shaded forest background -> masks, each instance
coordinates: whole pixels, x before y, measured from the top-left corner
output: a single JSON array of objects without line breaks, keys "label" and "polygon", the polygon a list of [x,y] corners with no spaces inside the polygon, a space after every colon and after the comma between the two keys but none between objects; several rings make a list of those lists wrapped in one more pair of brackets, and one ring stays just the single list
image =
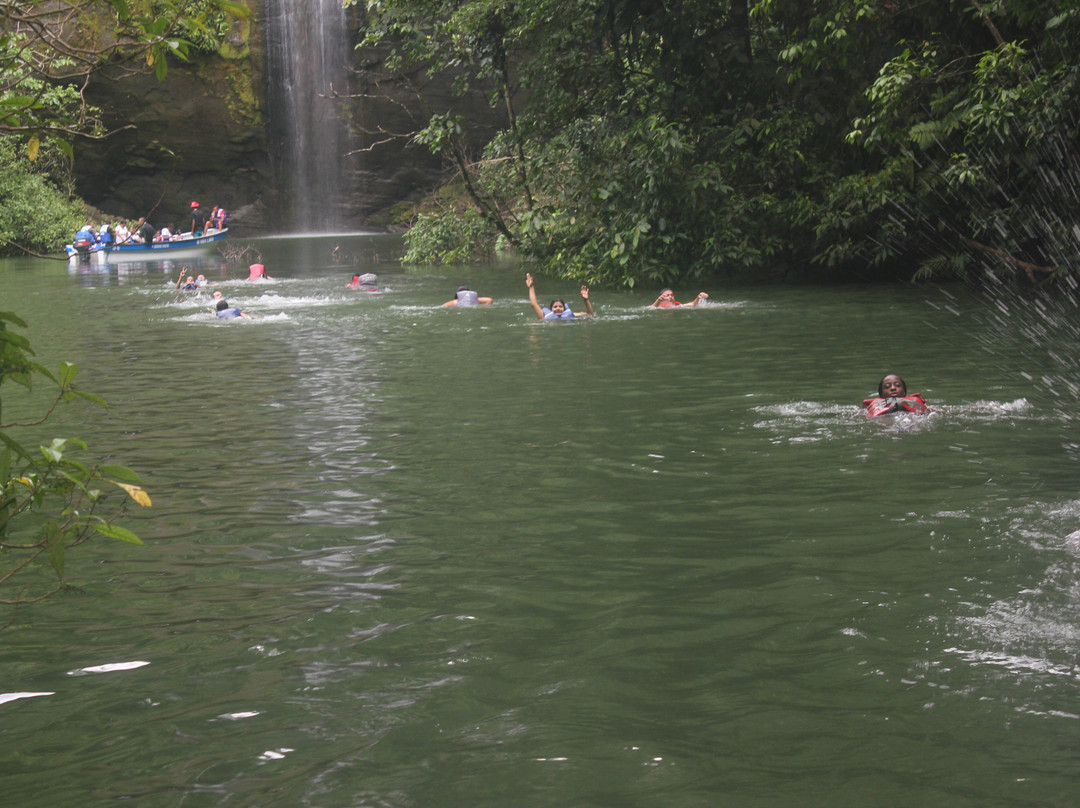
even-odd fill
[{"label": "shaded forest background", "polygon": [[[651,285],[714,277],[872,279],[948,277],[989,271],[1040,284],[1070,275],[1077,251],[1077,66],[1078,0],[1051,3],[1028,0],[817,0],[346,0],[356,24],[357,62],[366,65],[360,89],[339,99],[344,113],[363,121],[369,154],[405,140],[445,159],[445,184],[405,215],[410,262],[463,262],[486,258],[502,247],[512,249],[551,273],[594,284]],[[475,143],[478,122],[424,93],[430,79],[451,76],[459,99],[482,99],[501,124],[482,147]],[[424,124],[397,132],[356,111],[390,87]],[[44,147],[56,139],[42,125],[50,112],[18,129],[0,121],[17,145],[0,152],[6,164],[16,163],[34,137]],[[179,4],[190,15],[235,13],[223,3]],[[218,26],[187,27],[213,36]],[[49,174],[60,188],[63,171]]]}]

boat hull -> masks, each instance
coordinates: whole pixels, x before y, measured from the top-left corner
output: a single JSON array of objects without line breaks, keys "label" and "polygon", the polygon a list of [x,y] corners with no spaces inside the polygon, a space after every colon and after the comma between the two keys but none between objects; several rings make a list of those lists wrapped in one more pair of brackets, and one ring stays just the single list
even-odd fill
[{"label": "boat hull", "polygon": [[144,260],[151,261],[175,258],[194,257],[209,252],[214,244],[226,238],[228,234],[228,228],[218,231],[212,231],[202,236],[144,244],[128,243],[110,246],[95,245],[89,250],[81,250],[74,244],[67,245],[66,250],[70,263],[88,262],[103,263],[122,261],[127,262]]}]

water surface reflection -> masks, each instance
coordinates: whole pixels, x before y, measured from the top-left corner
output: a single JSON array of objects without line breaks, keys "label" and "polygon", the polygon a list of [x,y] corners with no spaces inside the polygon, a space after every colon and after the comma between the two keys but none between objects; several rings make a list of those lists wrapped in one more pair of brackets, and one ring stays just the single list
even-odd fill
[{"label": "water surface reflection", "polygon": [[[1042,379],[1072,372],[993,334],[980,300],[923,289],[711,289],[710,305],[691,312],[650,312],[651,292],[594,291],[597,319],[568,325],[535,323],[518,268],[408,271],[394,261],[394,243],[332,238],[261,243],[272,284],[251,285],[227,270],[214,287],[259,319],[227,323],[213,317],[208,294],[177,293],[165,271],[73,275],[31,260],[3,266],[0,283],[18,302],[40,357],[78,361],[87,387],[109,398],[109,411],[66,410],[52,429],[72,429],[143,474],[155,508],[131,517],[147,548],[97,546],[71,562],[84,591],[39,606],[3,638],[5,789],[10,799],[84,804],[124,798],[146,805],[693,805],[1069,803],[1078,730],[1077,529],[1071,423]],[[856,407],[884,372],[899,369],[940,414],[912,430],[867,423]],[[490,311],[440,309],[460,281],[496,297]],[[358,267],[378,273],[383,293],[362,295],[344,288]],[[877,329],[882,313],[909,326],[902,335]]]}]

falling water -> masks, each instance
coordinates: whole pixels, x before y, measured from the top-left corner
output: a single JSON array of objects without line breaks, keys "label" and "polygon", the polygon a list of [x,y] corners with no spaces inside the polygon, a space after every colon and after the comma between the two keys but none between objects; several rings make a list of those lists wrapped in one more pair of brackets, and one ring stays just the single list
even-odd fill
[{"label": "falling water", "polygon": [[339,97],[348,93],[349,27],[340,0],[269,0],[266,5],[268,106],[280,202],[278,206],[282,228],[295,232],[330,232],[342,230],[351,219],[356,170],[352,164],[348,120]]}]

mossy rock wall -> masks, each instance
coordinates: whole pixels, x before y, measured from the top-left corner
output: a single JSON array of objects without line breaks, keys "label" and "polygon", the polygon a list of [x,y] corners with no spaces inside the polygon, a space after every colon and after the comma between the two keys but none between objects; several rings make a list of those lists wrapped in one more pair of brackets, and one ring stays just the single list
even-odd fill
[{"label": "mossy rock wall", "polygon": [[[105,110],[105,121],[114,134],[101,141],[75,143],[77,191],[94,207],[130,218],[146,215],[154,225],[174,223],[180,227],[193,199],[207,208],[217,204],[230,212],[230,227],[237,235],[259,235],[285,226],[272,146],[274,126],[267,118],[267,84],[263,0],[246,0],[253,16],[247,21],[237,21],[218,54],[197,56],[190,62],[171,63],[164,83],[158,83],[150,70],[124,77],[103,75],[92,82],[88,91],[89,101]],[[363,151],[343,160],[342,171],[354,175],[356,191],[347,204],[349,224],[358,229],[388,227],[401,204],[418,200],[439,185],[447,169],[439,157],[398,140]],[[406,111],[415,100],[403,91],[402,98],[348,103],[357,130],[392,132],[412,131],[424,125]],[[475,142],[484,142],[498,122],[482,102],[462,111],[479,126]],[[433,108],[462,107],[449,93],[450,80],[429,86],[426,99]],[[353,65],[359,91],[370,87],[381,65],[370,57]]]},{"label": "mossy rock wall", "polygon": [[258,16],[262,4],[256,0],[247,0],[254,16],[249,21],[237,21],[218,55],[198,55],[190,62],[170,62],[166,81],[159,83],[150,69],[120,77],[105,72],[93,80],[88,89],[89,101],[103,109],[105,122],[114,133],[100,141],[75,143],[77,189],[91,205],[129,218],[145,215],[156,225],[181,224],[192,200],[197,200],[207,208],[218,204],[233,213],[249,207],[247,219],[256,232],[264,227],[272,203],[269,157],[265,132],[265,75]]}]

